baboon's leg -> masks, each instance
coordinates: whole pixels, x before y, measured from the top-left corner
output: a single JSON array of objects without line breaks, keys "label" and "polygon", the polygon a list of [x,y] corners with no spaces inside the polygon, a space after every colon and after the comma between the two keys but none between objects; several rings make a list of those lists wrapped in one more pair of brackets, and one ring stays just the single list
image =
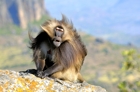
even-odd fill
[{"label": "baboon's leg", "polygon": [[81,83],[85,82],[84,81],[84,80],[81,74],[79,72],[78,75],[77,80]]}]

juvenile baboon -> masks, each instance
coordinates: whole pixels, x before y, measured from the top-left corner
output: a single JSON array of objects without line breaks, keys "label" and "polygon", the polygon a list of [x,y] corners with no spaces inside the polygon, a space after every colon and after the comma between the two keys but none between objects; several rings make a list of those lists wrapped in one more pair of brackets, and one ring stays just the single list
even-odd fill
[{"label": "juvenile baboon", "polygon": [[62,16],[62,20],[60,20],[52,19],[45,22],[41,27],[42,29],[40,33],[34,39],[29,33],[29,37],[31,41],[31,45],[30,47],[33,51],[33,61],[35,62],[37,69],[37,76],[41,78],[43,78],[47,76],[64,80],[66,80],[74,82],[82,82],[84,81],[80,73],[81,65],[82,67],[84,59],[87,54],[87,51],[84,45],[81,41],[81,39],[76,30],[73,26],[71,22],[64,16]]}]

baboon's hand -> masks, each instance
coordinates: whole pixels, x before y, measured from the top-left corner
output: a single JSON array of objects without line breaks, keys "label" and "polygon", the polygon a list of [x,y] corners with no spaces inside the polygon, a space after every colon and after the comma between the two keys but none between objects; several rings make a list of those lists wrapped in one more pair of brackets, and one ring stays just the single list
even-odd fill
[{"label": "baboon's hand", "polygon": [[37,71],[37,76],[41,78],[42,78],[43,71]]},{"label": "baboon's hand", "polygon": [[49,76],[49,74],[44,72],[43,72],[41,77],[42,79]]}]

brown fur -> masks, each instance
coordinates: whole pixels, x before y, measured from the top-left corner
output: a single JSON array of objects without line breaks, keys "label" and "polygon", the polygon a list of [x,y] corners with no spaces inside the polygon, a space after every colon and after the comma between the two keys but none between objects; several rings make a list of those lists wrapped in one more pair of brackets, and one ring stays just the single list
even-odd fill
[{"label": "brown fur", "polygon": [[[75,28],[74,30],[72,23],[71,23],[63,16],[62,20],[59,21],[54,19],[50,20],[46,22],[41,26],[42,30],[37,36],[36,38],[32,38],[29,34],[29,36],[31,40],[31,47],[30,47],[33,51],[33,60],[35,63],[37,67],[38,72],[38,76],[44,78],[45,76],[49,76],[60,79],[67,80],[74,82],[76,81],[83,82],[83,79],[80,73],[79,73],[85,57],[87,55],[87,51],[81,40],[80,36],[77,33]],[[62,42],[60,46],[56,48],[52,42],[52,41],[54,37],[54,28],[58,27],[56,26],[60,26],[64,29],[64,33],[62,37]],[[51,50],[51,54],[50,54],[46,52],[50,50]]]}]

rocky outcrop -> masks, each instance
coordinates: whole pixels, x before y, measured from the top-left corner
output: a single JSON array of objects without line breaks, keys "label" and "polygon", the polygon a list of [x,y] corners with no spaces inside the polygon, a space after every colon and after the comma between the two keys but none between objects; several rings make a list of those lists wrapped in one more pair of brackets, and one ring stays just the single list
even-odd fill
[{"label": "rocky outcrop", "polygon": [[91,85],[86,83],[86,84],[77,83],[65,82],[61,80],[48,78],[42,79],[39,78],[31,74],[20,72],[21,73],[17,72],[8,70],[0,70],[0,92],[106,92],[106,90],[98,86]]},{"label": "rocky outcrop", "polygon": [[26,28],[27,27],[27,23],[34,20],[39,20],[42,16],[42,15],[46,13],[44,5],[44,0],[1,0],[0,3],[0,10],[1,8],[0,17],[0,27],[1,27],[10,23],[13,23],[23,28]]}]

